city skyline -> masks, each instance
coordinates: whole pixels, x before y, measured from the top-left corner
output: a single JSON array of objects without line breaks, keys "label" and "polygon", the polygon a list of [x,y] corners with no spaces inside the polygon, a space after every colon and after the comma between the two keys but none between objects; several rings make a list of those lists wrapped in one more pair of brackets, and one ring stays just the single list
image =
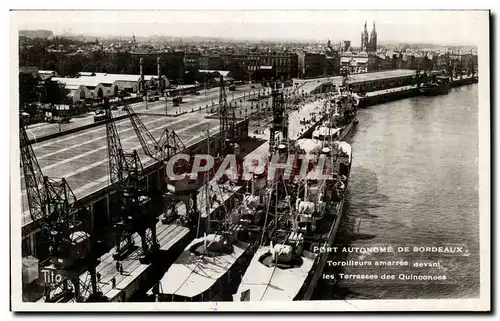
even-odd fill
[{"label": "city skyline", "polygon": [[360,46],[360,34],[366,21],[370,32],[374,21],[379,37],[379,42],[433,43],[447,45],[477,45],[476,37],[481,15],[489,13],[485,11],[342,11],[294,10],[290,11],[280,10],[252,11],[248,10],[232,11],[163,11],[15,11],[13,16],[17,21],[18,29],[44,29],[52,31],[56,36],[67,32],[89,36],[108,37],[130,37],[133,33],[138,37],[165,36],[176,37],[193,37],[251,40],[303,41],[350,40],[353,46]]}]

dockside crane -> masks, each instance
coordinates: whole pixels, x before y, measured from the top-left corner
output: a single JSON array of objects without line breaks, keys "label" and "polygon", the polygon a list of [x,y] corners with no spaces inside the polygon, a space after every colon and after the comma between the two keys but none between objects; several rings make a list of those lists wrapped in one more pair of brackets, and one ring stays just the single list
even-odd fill
[{"label": "dockside crane", "polygon": [[[127,153],[123,150],[109,104],[109,100],[105,99],[104,108],[109,120],[106,124],[106,131],[109,162],[109,167],[111,184],[115,186],[119,197],[119,211],[112,219],[116,234],[116,251],[114,258],[118,260],[122,258],[132,246],[132,235],[137,232],[141,239],[141,244],[142,252],[140,258],[141,263],[148,263],[151,259],[151,257],[159,248],[156,235],[156,224],[158,220],[154,212],[150,210],[151,204],[151,198],[148,194],[146,186],[146,180],[144,176],[142,163],[135,149],[132,153]],[[125,247],[120,246],[125,240]]]},{"label": "dockside crane", "polygon": [[146,155],[158,161],[163,162],[168,161],[172,156],[185,149],[185,146],[175,131],[169,131],[166,127],[157,141],[146,127],[139,117],[132,108],[133,107],[127,105],[125,109],[129,117],[134,130],[143,150]]},{"label": "dockside crane", "polygon": [[[273,113],[271,125],[269,129],[270,131],[270,148],[274,148],[276,144],[277,134],[278,132],[282,134],[282,140],[288,140],[288,125],[287,116],[285,108],[285,103],[283,94],[283,90],[280,88],[281,84],[278,77],[277,72],[274,78],[271,83],[272,89],[272,113]],[[274,70],[276,68],[273,64]]]},{"label": "dockside crane", "polygon": [[[129,105],[125,109],[129,117],[137,137],[140,142],[143,152],[148,156],[162,164],[161,170],[166,174],[166,162],[173,156],[186,149],[186,147],[175,131],[169,131],[166,127],[157,141],[146,127],[140,118]],[[167,181],[162,183],[160,191],[164,202],[163,205],[165,215],[164,220],[169,221],[176,216],[176,206],[179,201],[184,201],[188,213],[193,212],[196,208],[196,193],[199,184],[189,184],[189,181],[177,182],[168,182],[168,176]],[[190,164],[184,164],[184,171],[188,172]],[[196,220],[194,217],[192,220]]]},{"label": "dockside crane", "polygon": [[233,140],[235,139],[236,131],[235,129],[236,125],[236,118],[234,108],[228,107],[226,91],[223,76],[220,76],[219,87],[219,112],[220,132],[223,139],[223,145],[221,155],[219,155],[223,157],[234,152],[234,144]]},{"label": "dockside crane", "polygon": [[[22,167],[25,179],[26,191],[30,215],[32,220],[40,227],[47,241],[49,256],[48,264],[41,267],[42,282],[45,288],[44,295],[45,302],[64,302],[73,301],[102,302],[106,300],[99,288],[96,273],[96,268],[99,263],[99,243],[95,237],[91,236],[92,232],[82,219],[88,219],[83,210],[77,207],[77,200],[65,178],[57,179],[44,176],[29,140],[22,117],[20,123],[20,147]],[[80,277],[85,271],[89,271],[88,277],[82,280]],[[80,218],[78,214],[85,216]]]},{"label": "dockside crane", "polygon": [[[162,221],[166,222],[176,217],[176,206],[179,201],[183,201],[186,207],[186,211],[191,214],[196,207],[196,201],[197,183],[188,176],[188,180],[180,181],[170,181],[166,172],[166,163],[171,157],[180,152],[185,150],[185,145],[176,133],[165,128],[158,140],[149,131],[131,106],[127,105],[124,109],[127,113],[143,151],[146,155],[159,162],[163,168],[159,169],[165,173],[166,181],[162,182],[160,190],[165,216]],[[188,172],[191,161],[186,164],[178,163],[174,170],[176,172]],[[143,59],[141,58],[139,62],[140,66],[140,80],[144,87]],[[157,63],[158,78],[161,84],[160,58],[158,56]],[[167,215],[171,213],[174,215]],[[154,201],[158,200],[157,197]]]}]

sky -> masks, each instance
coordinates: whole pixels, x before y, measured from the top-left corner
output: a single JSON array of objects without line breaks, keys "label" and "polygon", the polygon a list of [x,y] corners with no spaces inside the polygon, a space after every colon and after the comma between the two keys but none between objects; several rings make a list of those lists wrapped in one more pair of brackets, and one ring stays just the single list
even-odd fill
[{"label": "sky", "polygon": [[11,14],[11,19],[18,29],[48,29],[57,34],[68,32],[87,35],[106,36],[112,35],[121,36],[145,36],[158,35],[180,37],[198,36],[203,37],[218,37],[242,39],[275,39],[332,41],[351,40],[354,46],[360,44],[360,34],[367,20],[369,34],[375,21],[379,41],[396,41],[416,43],[457,44],[477,45],[478,34],[488,32],[484,27],[488,17],[488,11],[452,11],[448,10],[434,11],[344,11],[311,10],[307,11],[283,10],[253,11],[246,10],[234,11],[171,11],[16,11]]}]

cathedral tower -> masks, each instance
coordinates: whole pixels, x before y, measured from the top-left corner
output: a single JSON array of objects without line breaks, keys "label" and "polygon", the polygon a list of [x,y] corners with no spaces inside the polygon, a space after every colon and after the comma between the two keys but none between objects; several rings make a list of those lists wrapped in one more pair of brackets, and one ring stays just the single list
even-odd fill
[{"label": "cathedral tower", "polygon": [[369,40],[367,27],[367,23],[365,20],[364,29],[362,34],[361,45],[361,50],[365,51],[368,50],[369,44]]},{"label": "cathedral tower", "polygon": [[369,45],[366,47],[368,47],[367,51],[376,52],[377,50],[377,34],[375,26],[375,20],[373,23],[373,27],[372,31],[370,35]]}]

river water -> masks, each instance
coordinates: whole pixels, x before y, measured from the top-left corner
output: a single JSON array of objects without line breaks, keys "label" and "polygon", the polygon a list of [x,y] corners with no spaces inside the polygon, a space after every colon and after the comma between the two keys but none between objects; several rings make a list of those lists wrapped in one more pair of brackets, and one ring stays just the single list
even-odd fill
[{"label": "river water", "polygon": [[[350,266],[324,268],[324,274],[335,274],[335,280],[322,279],[316,290],[315,299],[397,299],[470,298],[479,296],[479,230],[478,189],[478,84],[451,89],[448,95],[429,97],[417,97],[374,106],[358,110],[359,125],[350,139],[353,149],[353,164],[344,216],[336,243],[341,248],[347,246],[353,248],[378,246],[385,249],[392,248],[395,252],[383,253],[337,253],[330,256],[331,262],[347,262]],[[413,251],[413,246],[465,246],[468,251],[463,255],[439,254]],[[446,280],[423,281],[419,280],[399,280],[399,275],[444,275]],[[340,274],[377,275],[376,280],[340,279]],[[392,262],[408,261],[409,266],[374,266],[375,261]],[[423,263],[438,265],[433,267],[413,267],[413,263]],[[409,247],[409,252],[397,252],[398,247]],[[395,275],[395,280],[380,279],[385,275]],[[360,262],[369,262],[372,266],[359,266]]]}]

